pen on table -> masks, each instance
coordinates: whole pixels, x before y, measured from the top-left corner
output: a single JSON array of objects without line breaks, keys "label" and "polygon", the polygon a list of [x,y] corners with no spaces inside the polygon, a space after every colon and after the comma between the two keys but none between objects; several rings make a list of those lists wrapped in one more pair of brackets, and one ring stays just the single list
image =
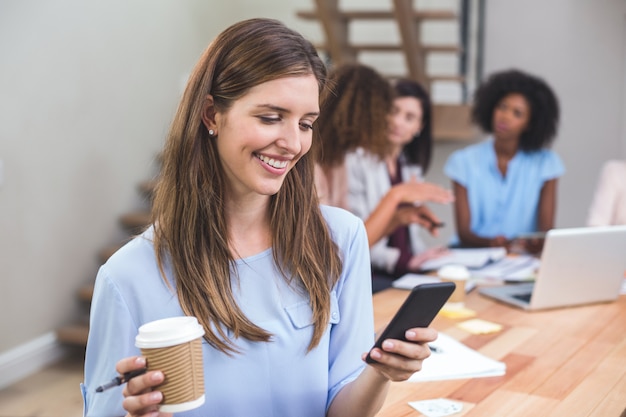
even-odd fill
[{"label": "pen on table", "polygon": [[429,348],[430,348],[431,352],[436,353],[442,353],[443,351],[442,349],[438,347],[431,344],[428,344]]},{"label": "pen on table", "polygon": [[109,382],[100,386],[96,388],[96,392],[102,392],[108,389],[122,384],[128,382],[130,379],[143,374],[148,370],[145,368],[140,369],[124,373],[122,376],[118,376]]}]

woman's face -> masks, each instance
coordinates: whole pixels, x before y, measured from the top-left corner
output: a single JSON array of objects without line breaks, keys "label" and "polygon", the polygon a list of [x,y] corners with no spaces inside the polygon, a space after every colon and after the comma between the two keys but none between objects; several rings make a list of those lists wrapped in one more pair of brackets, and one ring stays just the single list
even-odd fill
[{"label": "woman's face", "polygon": [[393,144],[399,146],[403,146],[412,141],[415,135],[420,132],[422,128],[423,110],[421,102],[416,97],[399,97],[394,99],[391,111],[388,117],[388,140]]},{"label": "woman's face", "polygon": [[317,79],[312,75],[281,78],[260,84],[250,89],[248,93],[239,99],[224,113],[217,113],[215,117],[217,138],[217,147],[233,197],[243,197],[251,194],[272,195],[278,192],[287,174],[297,162],[311,148],[313,123],[319,115],[319,95]]},{"label": "woman's face", "polygon": [[508,95],[501,99],[494,109],[493,118],[493,132],[496,139],[505,140],[519,140],[520,135],[526,130],[530,119],[531,111],[530,105],[524,96],[518,93],[514,93]]}]

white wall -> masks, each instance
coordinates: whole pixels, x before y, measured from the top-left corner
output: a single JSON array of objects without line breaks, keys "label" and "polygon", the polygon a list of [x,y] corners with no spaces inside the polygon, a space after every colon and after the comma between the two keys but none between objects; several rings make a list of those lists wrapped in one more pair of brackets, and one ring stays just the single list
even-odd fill
[{"label": "white wall", "polygon": [[[76,311],[75,289],[95,276],[98,250],[120,238],[118,217],[142,204],[135,187],[154,173],[153,157],[159,150],[182,88],[183,79],[213,36],[236,20],[257,16],[277,17],[315,42],[322,38],[317,24],[296,19],[295,10],[312,8],[311,0],[232,0],[228,2],[197,0],[106,0],[86,2],[78,0],[37,1],[33,0],[1,0],[0,7],[0,157],[4,165],[0,191],[0,353],[22,345],[74,319]],[[486,72],[516,66],[539,74],[552,84],[561,99],[563,118],[555,148],[563,158],[568,170],[560,186],[557,226],[582,225],[601,161],[613,157],[626,157],[624,93],[626,89],[625,64],[625,3],[621,0],[541,1],[489,0],[487,6],[485,66]],[[448,185],[440,170],[448,154],[463,145],[442,143],[436,145],[434,163],[428,178]],[[452,230],[451,209],[437,209],[449,225],[437,242],[446,240]]]},{"label": "white wall", "polygon": [[153,158],[159,150],[180,93],[182,80],[213,34],[213,27],[224,24],[219,13],[210,15],[200,1],[188,1],[183,8],[177,2],[141,0],[114,0],[91,2],[65,0],[56,2],[5,0],[0,3],[0,156],[3,163],[3,179],[0,190],[0,353],[50,331],[71,320],[76,312],[76,289],[95,276],[98,250],[119,240],[123,235],[118,225],[118,216],[142,204],[136,186],[154,173]]}]

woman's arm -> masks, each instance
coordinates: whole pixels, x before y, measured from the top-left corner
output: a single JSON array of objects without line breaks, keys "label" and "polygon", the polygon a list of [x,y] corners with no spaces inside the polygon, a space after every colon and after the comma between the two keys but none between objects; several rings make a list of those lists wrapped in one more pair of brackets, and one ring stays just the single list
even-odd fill
[{"label": "woman's arm", "polygon": [[[553,179],[545,182],[540,192],[540,196],[538,206],[538,212],[537,227],[538,231],[546,232],[554,227],[554,223],[556,207],[556,197],[557,179]],[[523,249],[532,254],[538,254],[543,250],[544,239],[536,239],[532,238],[522,240],[521,243]]]},{"label": "woman's arm", "polygon": [[471,215],[469,205],[467,194],[467,189],[456,181],[453,181],[453,188],[455,199],[455,220],[458,237],[462,245],[467,246],[479,247],[500,246],[506,246],[508,242],[504,236],[498,236],[494,238],[487,238],[479,236],[472,232],[470,226]]},{"label": "woman's arm", "polygon": [[[431,328],[416,328],[408,330],[406,334],[407,342],[402,342],[398,340],[388,340],[383,343],[383,350],[374,349],[371,355],[378,363],[367,366],[357,378],[342,389],[336,396],[329,408],[327,417],[363,417],[374,416],[382,407],[388,391],[389,381],[405,381],[414,373],[421,370],[423,360],[430,356],[430,350],[426,343],[436,340],[437,332]],[[365,360],[365,352],[361,358]]]},{"label": "woman's arm", "polygon": [[429,221],[421,216],[420,211],[416,205],[414,210],[408,210],[400,211],[398,207],[402,204],[412,204],[416,202],[432,202],[446,204],[453,201],[453,197],[451,192],[442,188],[435,184],[426,182],[409,181],[395,186],[390,189],[365,221],[365,225],[368,237],[370,247],[384,237],[392,233],[397,227],[413,223],[418,223],[425,227],[430,229],[431,225]]},{"label": "woman's arm", "polygon": [[557,179],[553,179],[545,182],[541,190],[540,195],[538,211],[538,224],[537,222],[538,231],[547,231],[553,228],[554,224],[556,208],[556,201]]}]

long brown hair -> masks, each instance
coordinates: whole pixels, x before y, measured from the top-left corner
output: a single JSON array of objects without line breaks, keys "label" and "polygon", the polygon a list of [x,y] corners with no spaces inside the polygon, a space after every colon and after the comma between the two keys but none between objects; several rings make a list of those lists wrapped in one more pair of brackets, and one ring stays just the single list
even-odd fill
[{"label": "long brown hair", "polygon": [[[321,92],[325,87],[326,69],[310,42],[278,21],[270,19],[251,19],[234,24],[221,33],[207,48],[192,73],[171,127],[163,152],[163,167],[156,190],[153,209],[154,241],[157,260],[165,280],[165,264],[171,264],[179,301],[185,314],[196,316],[206,331],[205,338],[212,346],[228,354],[237,352],[234,342],[228,339],[226,329],[230,329],[236,338],[241,337],[254,341],[270,341],[271,335],[244,315],[233,296],[230,269],[234,267],[234,259],[229,249],[224,197],[227,185],[216,146],[202,121],[203,106],[208,95],[212,95],[217,111],[225,112],[254,86],[283,77],[313,74],[317,78]],[[312,158],[305,154],[287,175],[279,192],[270,197],[269,211],[274,261],[286,280],[301,287],[309,294],[315,329],[308,350],[316,347],[328,326],[330,311],[330,290],[339,278],[342,268],[341,258],[320,211],[314,187]]]}]

